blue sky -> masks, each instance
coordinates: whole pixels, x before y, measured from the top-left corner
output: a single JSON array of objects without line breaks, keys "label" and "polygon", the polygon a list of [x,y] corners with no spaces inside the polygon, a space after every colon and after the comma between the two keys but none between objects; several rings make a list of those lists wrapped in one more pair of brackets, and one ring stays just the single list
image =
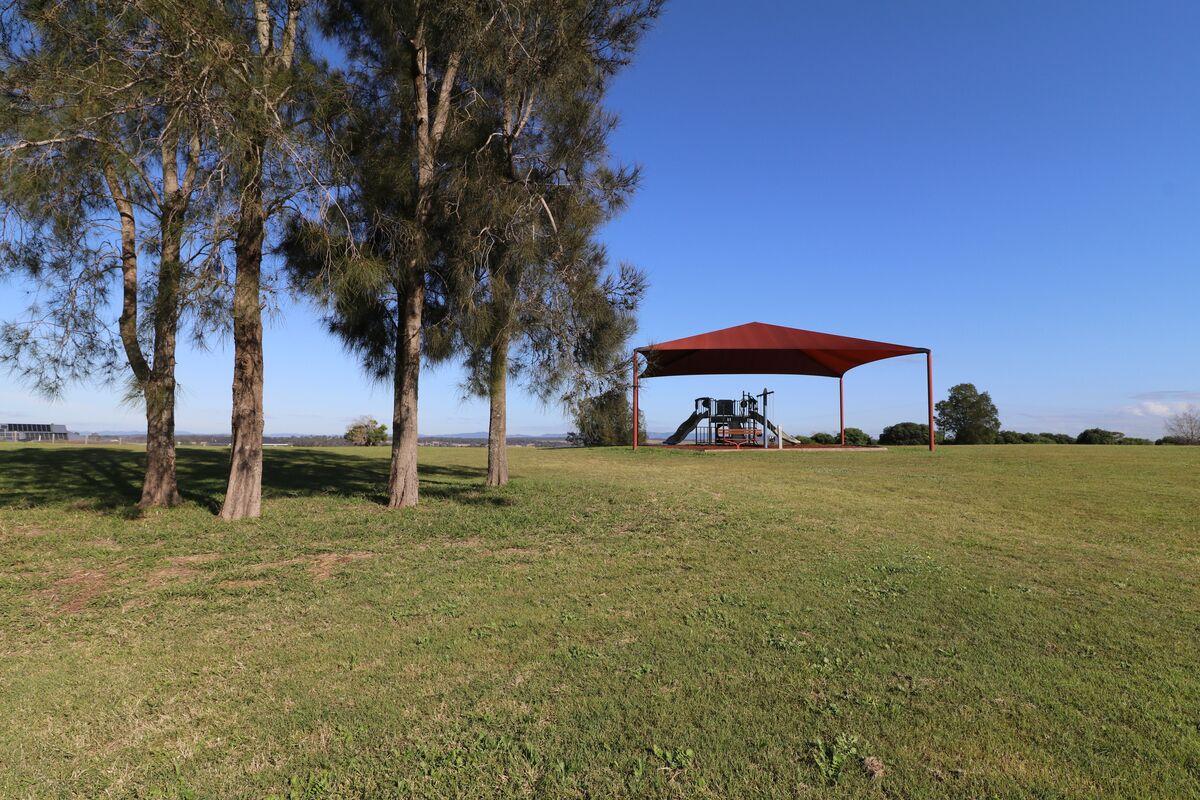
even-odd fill
[{"label": "blue sky", "polygon": [[[676,0],[613,89],[611,105],[623,121],[612,143],[618,158],[643,165],[643,187],[627,211],[604,232],[612,258],[637,263],[651,276],[636,343],[665,340],[755,320],[933,348],[936,394],[964,380],[991,392],[1007,429],[1075,432],[1094,425],[1159,437],[1164,414],[1200,398],[1200,325],[1196,317],[1200,267],[1200,5],[1191,2],[1107,3],[920,2],[726,3]],[[267,329],[267,432],[338,432],[359,413],[390,418],[390,389],[371,385],[304,305],[288,304]],[[657,379],[644,383],[643,404],[651,430],[672,430],[698,395],[732,396],[769,385],[785,428],[805,433],[837,427],[837,381],[810,377],[724,376]],[[893,422],[925,418],[924,360],[913,356],[861,367],[847,375],[847,423],[874,432]],[[117,389],[78,386],[53,405],[7,378],[0,379],[0,418],[64,422],[78,430],[140,428],[140,410],[119,405]],[[231,347],[224,341],[207,352],[180,351],[179,429],[214,433],[228,429]],[[485,430],[486,405],[460,396],[458,370],[445,366],[422,376],[420,409],[422,434]],[[570,426],[561,413],[518,391],[510,393],[510,432],[561,432]],[[25,304],[20,284],[3,284],[0,316],[10,318]]]}]

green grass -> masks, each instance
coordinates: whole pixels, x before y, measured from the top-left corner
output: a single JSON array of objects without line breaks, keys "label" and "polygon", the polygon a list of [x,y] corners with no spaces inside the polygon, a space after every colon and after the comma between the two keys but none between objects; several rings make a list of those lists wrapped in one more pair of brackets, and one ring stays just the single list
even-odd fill
[{"label": "green grass", "polygon": [[[1067,798],[1200,797],[1200,448],[1011,446],[874,453],[709,455],[619,450],[512,451],[513,484],[501,491],[482,490],[482,449],[423,449],[421,508],[399,514],[382,506],[386,450],[269,450],[266,456],[264,517],[223,525],[211,515],[223,489],[225,450],[180,448],[180,478],[188,505],[167,512],[134,513],[142,454],[133,448],[0,447],[0,797],[29,797],[714,797]],[[869,778],[863,759],[880,759],[884,776]]]}]

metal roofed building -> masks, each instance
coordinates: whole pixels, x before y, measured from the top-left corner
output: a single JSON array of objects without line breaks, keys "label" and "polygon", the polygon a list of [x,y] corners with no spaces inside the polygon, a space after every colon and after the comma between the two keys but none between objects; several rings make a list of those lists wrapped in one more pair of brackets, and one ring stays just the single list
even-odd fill
[{"label": "metal roofed building", "polygon": [[0,440],[29,442],[30,441],[66,441],[68,437],[68,432],[65,425],[42,423],[0,423]]}]

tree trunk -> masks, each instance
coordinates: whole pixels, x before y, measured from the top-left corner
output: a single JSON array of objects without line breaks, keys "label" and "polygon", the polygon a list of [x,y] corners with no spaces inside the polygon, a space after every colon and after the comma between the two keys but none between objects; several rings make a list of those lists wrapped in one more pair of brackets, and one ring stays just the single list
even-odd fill
[{"label": "tree trunk", "polygon": [[154,307],[154,351],[151,377],[143,385],[147,421],[146,470],[140,504],[141,508],[178,505],[181,501],[177,486],[175,441],[176,345],[180,303],[179,297],[182,265],[180,259],[183,228],[183,202],[177,195],[164,203],[162,214],[159,274]]},{"label": "tree trunk", "polygon": [[227,492],[220,514],[221,519],[230,520],[260,516],[261,510],[263,407],[263,334],[260,291],[262,252],[265,222],[262,194],[262,142],[252,145],[246,159],[235,246],[236,272],[233,306],[234,368],[232,391],[231,462]]},{"label": "tree trunk", "polygon": [[490,409],[488,439],[488,468],[486,486],[498,487],[506,485],[509,479],[506,439],[506,397],[508,362],[509,337],[507,332],[500,334],[492,346],[489,365],[489,393]]},{"label": "tree trunk", "polygon": [[138,261],[134,210],[127,191],[112,165],[107,164],[104,171],[106,181],[119,215],[121,226],[121,255],[123,294],[119,325],[120,337],[133,375],[142,392],[146,406],[147,431],[146,464],[140,507],[173,506],[181,502],[176,480],[174,429],[175,381],[174,376],[176,331],[178,323],[178,297],[183,207],[179,205],[164,207],[159,283],[155,303],[155,347],[153,368],[145,359],[138,336]]},{"label": "tree trunk", "polygon": [[175,383],[173,374],[156,377],[146,387],[144,393],[147,423],[146,467],[140,508],[177,506],[182,501],[177,487],[176,470],[176,450],[174,437],[175,419]]},{"label": "tree trunk", "polygon": [[389,479],[389,508],[403,508],[417,505],[419,492],[417,464],[418,426],[418,386],[421,351],[421,331],[424,300],[424,283],[417,277],[411,286],[401,292],[398,304],[397,337],[395,357],[392,458]]}]

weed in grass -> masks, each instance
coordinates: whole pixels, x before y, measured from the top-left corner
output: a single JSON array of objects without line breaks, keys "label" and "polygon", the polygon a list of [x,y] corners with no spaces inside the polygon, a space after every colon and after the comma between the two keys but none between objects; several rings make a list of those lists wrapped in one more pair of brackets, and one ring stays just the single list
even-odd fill
[{"label": "weed in grass", "polygon": [[692,766],[695,758],[695,754],[692,748],[667,748],[656,744],[651,746],[650,751],[660,764],[659,769],[666,773],[672,781],[676,779]]},{"label": "weed in grass", "polygon": [[858,758],[860,750],[864,745],[857,736],[843,733],[839,733],[828,745],[823,738],[818,737],[811,743],[810,758],[822,780],[827,786],[834,786],[839,782],[847,766]]}]

